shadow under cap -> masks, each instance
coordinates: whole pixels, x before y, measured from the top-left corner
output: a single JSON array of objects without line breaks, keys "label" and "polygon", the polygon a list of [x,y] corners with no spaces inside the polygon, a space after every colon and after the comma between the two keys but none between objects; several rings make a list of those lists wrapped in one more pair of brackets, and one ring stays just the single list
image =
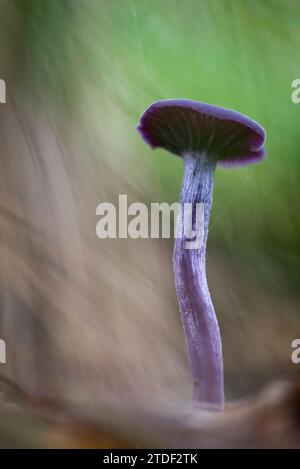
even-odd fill
[{"label": "shadow under cap", "polygon": [[186,99],[168,99],[156,101],[147,108],[141,117],[138,130],[145,142],[153,148],[161,147],[181,157],[185,154],[201,155],[221,166],[240,166],[254,163],[264,158],[266,154],[264,149],[265,137],[265,131],[258,123],[237,111]]}]

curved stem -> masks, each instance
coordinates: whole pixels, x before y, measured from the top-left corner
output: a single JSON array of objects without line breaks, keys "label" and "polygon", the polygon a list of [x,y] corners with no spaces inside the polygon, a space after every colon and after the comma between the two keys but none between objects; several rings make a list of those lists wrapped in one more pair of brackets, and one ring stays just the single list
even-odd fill
[{"label": "curved stem", "polygon": [[184,227],[188,224],[195,230],[197,226],[196,213],[196,204],[201,202],[203,210],[203,236],[201,244],[194,249],[187,249],[187,243],[188,237],[184,233],[176,239],[173,258],[176,289],[186,338],[193,379],[193,397],[194,403],[208,403],[223,409],[224,402],[222,346],[218,324],[207,284],[205,259],[208,228],[212,199],[213,183],[215,164],[207,159],[206,155],[197,155],[197,157],[186,155],[184,159],[184,174],[181,192],[181,204],[182,214],[186,213],[187,203],[193,208],[184,222]]}]

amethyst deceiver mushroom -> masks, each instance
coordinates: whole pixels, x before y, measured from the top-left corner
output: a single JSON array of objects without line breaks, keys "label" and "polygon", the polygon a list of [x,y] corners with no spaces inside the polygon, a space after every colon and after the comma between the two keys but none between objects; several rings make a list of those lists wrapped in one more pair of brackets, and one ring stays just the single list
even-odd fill
[{"label": "amethyst deceiver mushroom", "polygon": [[173,262],[176,288],[187,344],[193,379],[193,403],[206,403],[222,410],[224,403],[223,363],[221,339],[217,320],[207,284],[205,256],[213,188],[215,166],[239,166],[253,163],[262,159],[264,154],[265,131],[258,123],[236,111],[185,99],[170,99],[155,102],[147,108],[141,117],[138,130],[145,142],[153,148],[161,147],[184,159],[184,173],[180,198],[181,208],[186,203],[192,204],[189,223],[195,228],[195,208],[197,203],[202,203],[204,236],[200,247],[193,249],[186,249],[186,235],[177,238],[175,242]]}]

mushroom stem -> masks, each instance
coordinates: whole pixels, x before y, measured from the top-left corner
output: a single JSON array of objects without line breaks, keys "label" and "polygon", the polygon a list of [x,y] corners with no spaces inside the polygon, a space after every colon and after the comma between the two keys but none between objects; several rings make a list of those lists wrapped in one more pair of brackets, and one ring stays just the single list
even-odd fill
[{"label": "mushroom stem", "polygon": [[189,215],[189,220],[185,219],[184,224],[188,223],[195,230],[196,226],[195,213],[197,203],[203,203],[203,223],[202,227],[204,234],[200,247],[193,249],[187,249],[187,238],[185,234],[176,238],[174,250],[174,271],[176,288],[186,339],[193,379],[193,400],[195,405],[199,403],[208,403],[219,409],[223,409],[224,403],[223,364],[221,339],[217,320],[207,284],[205,255],[212,198],[215,162],[204,153],[197,155],[184,155],[184,174],[181,192],[181,205],[182,213],[186,212],[184,203],[192,203],[192,210]]}]

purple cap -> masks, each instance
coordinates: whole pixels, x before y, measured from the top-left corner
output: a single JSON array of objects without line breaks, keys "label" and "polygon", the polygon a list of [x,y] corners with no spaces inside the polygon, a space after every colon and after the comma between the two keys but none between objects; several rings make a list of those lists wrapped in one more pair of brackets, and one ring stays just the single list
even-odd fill
[{"label": "purple cap", "polygon": [[186,99],[169,99],[156,101],[147,108],[141,117],[138,129],[144,141],[153,148],[161,147],[181,157],[187,153],[197,155],[205,153],[220,165],[225,166],[250,164],[262,159],[265,155],[264,145],[265,141],[265,131],[257,122],[236,111]]}]

